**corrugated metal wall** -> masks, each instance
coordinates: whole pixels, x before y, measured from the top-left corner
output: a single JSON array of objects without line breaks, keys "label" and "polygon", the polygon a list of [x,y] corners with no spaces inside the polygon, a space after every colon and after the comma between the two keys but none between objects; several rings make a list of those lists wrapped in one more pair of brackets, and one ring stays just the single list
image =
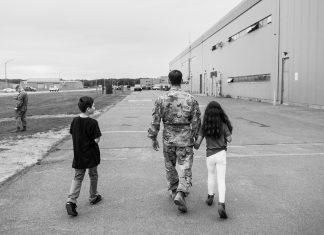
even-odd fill
[{"label": "corrugated metal wall", "polygon": [[[289,57],[284,64],[283,74],[280,72],[280,81],[283,77],[283,85],[284,89],[282,95],[283,103],[292,103],[319,106],[324,106],[324,51],[324,1],[322,0],[280,0],[280,49],[281,53],[288,52],[287,56]],[[282,63],[280,63],[280,71],[282,71]]]},{"label": "corrugated metal wall", "polygon": [[[209,74],[215,70],[220,76],[215,79],[221,79],[222,85],[222,95],[229,95],[233,97],[252,98],[277,102],[306,105],[316,107],[324,107],[324,15],[324,0],[318,0],[246,0],[234,9],[217,24],[200,37],[189,47],[170,62],[170,69],[178,69],[183,72],[185,78],[189,76],[188,60],[191,58],[190,68],[191,72],[191,92],[214,95],[215,86],[214,81]],[[269,15],[272,23],[232,42],[225,41],[227,38]],[[270,74],[270,81],[242,82],[227,83],[227,78],[253,75]],[[213,51],[211,49],[215,44],[220,42],[224,43],[221,48]],[[232,21],[224,23],[227,18]],[[287,55],[282,54],[287,51]]]}]

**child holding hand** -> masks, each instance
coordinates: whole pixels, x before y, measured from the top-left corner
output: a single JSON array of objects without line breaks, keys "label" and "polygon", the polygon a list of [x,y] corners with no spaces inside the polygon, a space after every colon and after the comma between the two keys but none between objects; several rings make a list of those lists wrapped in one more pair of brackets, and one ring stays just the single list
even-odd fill
[{"label": "child holding hand", "polygon": [[232,126],[230,121],[228,117],[218,102],[212,100],[207,106],[205,112],[202,125],[199,132],[199,135],[194,146],[196,150],[199,149],[201,143],[204,138],[206,139],[206,162],[208,173],[208,196],[206,201],[207,205],[211,206],[213,202],[215,191],[215,181],[217,178],[218,192],[219,198],[218,207],[218,211],[220,218],[225,219],[227,218],[227,214],[225,208],[225,194],[226,188],[225,183],[226,163],[226,159],[227,143],[231,142]]}]

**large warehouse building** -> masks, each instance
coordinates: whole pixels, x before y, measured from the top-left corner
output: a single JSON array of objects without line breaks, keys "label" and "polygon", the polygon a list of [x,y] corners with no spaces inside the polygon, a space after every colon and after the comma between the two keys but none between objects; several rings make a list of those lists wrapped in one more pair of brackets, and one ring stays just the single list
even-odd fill
[{"label": "large warehouse building", "polygon": [[301,105],[319,108],[324,108],[324,0],[244,0],[236,7],[174,59],[170,63],[169,68],[182,71],[185,81],[189,81],[189,90],[194,93],[199,93],[209,95],[218,95],[259,100],[268,102]]}]

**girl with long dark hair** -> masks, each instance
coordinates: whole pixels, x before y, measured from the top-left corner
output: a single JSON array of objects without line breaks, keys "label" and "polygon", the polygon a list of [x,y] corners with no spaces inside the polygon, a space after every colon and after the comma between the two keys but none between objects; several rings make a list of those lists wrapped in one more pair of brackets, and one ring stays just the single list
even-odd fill
[{"label": "girl with long dark hair", "polygon": [[225,192],[226,188],[225,183],[226,163],[226,159],[227,143],[232,141],[231,135],[233,128],[230,121],[228,117],[218,102],[212,100],[207,106],[205,112],[202,125],[199,132],[199,135],[195,144],[195,149],[198,149],[203,139],[206,138],[206,157],[207,155],[206,162],[208,173],[208,194],[206,202],[210,207],[213,202],[215,191],[215,181],[217,178],[218,192],[219,196],[218,201],[218,212],[221,218],[226,219],[227,217],[225,206]]}]

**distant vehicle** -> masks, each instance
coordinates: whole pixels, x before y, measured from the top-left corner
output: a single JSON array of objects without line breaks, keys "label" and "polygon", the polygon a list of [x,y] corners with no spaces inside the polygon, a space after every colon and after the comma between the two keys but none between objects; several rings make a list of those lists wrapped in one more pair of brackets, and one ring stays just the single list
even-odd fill
[{"label": "distant vehicle", "polygon": [[117,90],[121,90],[123,88],[120,86],[113,86],[113,89]]},{"label": "distant vehicle", "polygon": [[7,88],[3,89],[3,92],[9,93],[14,92],[16,92],[16,90],[12,88]]},{"label": "distant vehicle", "polygon": [[149,85],[143,85],[142,88],[142,90],[151,90],[151,86]]},{"label": "distant vehicle", "polygon": [[50,86],[49,91],[52,92],[58,92],[59,90],[60,89],[56,86]]},{"label": "distant vehicle", "polygon": [[26,91],[30,91],[34,92],[38,90],[37,89],[33,87],[27,86],[26,86],[24,90]]},{"label": "distant vehicle", "polygon": [[152,90],[160,90],[161,88],[162,87],[158,84],[157,84],[153,86]]},{"label": "distant vehicle", "polygon": [[142,89],[141,85],[137,84],[135,84],[134,89],[134,91],[142,91]]},{"label": "distant vehicle", "polygon": [[168,84],[164,84],[163,86],[162,84],[162,90],[169,91],[171,88],[172,87]]}]

